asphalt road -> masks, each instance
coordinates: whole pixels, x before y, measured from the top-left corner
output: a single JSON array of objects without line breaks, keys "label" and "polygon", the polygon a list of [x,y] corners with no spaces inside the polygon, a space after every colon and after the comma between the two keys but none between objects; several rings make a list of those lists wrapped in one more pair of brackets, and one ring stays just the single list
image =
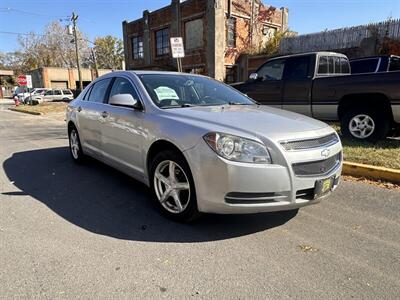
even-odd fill
[{"label": "asphalt road", "polygon": [[209,215],[190,225],[178,224],[165,219],[152,209],[146,187],[96,161],[90,161],[84,166],[76,166],[69,157],[64,123],[59,121],[0,110],[0,299],[41,298],[45,299],[68,298],[142,298],[263,299],[375,299],[398,299],[400,292],[400,192],[360,183],[344,182],[330,198],[320,204],[301,209],[298,214],[278,213],[238,216],[225,216]]}]

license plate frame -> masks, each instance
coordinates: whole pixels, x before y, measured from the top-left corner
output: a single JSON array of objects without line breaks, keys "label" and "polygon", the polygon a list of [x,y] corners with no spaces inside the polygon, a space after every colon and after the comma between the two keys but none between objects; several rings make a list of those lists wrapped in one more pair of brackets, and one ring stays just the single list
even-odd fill
[{"label": "license plate frame", "polygon": [[317,199],[327,195],[328,194],[332,191],[334,185],[335,179],[335,177],[334,176],[327,178],[318,180],[315,182],[314,195],[314,199]]}]

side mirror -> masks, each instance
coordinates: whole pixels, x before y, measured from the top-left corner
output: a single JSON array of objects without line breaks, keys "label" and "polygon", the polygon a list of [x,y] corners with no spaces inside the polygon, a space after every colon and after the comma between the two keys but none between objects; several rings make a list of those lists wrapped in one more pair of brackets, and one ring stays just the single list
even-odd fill
[{"label": "side mirror", "polygon": [[110,98],[108,104],[116,106],[128,107],[129,108],[133,108],[135,109],[140,107],[138,100],[134,99],[132,95],[130,94],[116,94]]},{"label": "side mirror", "polygon": [[257,81],[259,77],[257,73],[251,73],[249,77],[249,80],[252,81]]}]

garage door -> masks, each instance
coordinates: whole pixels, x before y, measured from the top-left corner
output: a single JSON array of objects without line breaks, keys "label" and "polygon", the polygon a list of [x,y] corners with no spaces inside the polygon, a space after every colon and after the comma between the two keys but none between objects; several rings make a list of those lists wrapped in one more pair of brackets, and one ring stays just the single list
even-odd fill
[{"label": "garage door", "polygon": [[68,87],[68,82],[66,81],[51,81],[51,88],[56,89],[67,89]]}]

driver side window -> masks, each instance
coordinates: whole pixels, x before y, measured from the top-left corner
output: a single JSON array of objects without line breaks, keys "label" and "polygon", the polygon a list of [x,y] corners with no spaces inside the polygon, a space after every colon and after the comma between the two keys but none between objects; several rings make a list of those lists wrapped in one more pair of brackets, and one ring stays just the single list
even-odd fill
[{"label": "driver side window", "polygon": [[121,77],[117,77],[114,82],[110,93],[109,98],[110,98],[115,95],[120,94],[131,94],[134,99],[138,101],[139,101],[139,98],[136,91],[131,83],[126,79]]},{"label": "driver side window", "polygon": [[274,60],[272,61],[267,63],[262,66],[257,72],[258,76],[262,81],[281,80],[282,78],[285,65],[285,60]]}]

